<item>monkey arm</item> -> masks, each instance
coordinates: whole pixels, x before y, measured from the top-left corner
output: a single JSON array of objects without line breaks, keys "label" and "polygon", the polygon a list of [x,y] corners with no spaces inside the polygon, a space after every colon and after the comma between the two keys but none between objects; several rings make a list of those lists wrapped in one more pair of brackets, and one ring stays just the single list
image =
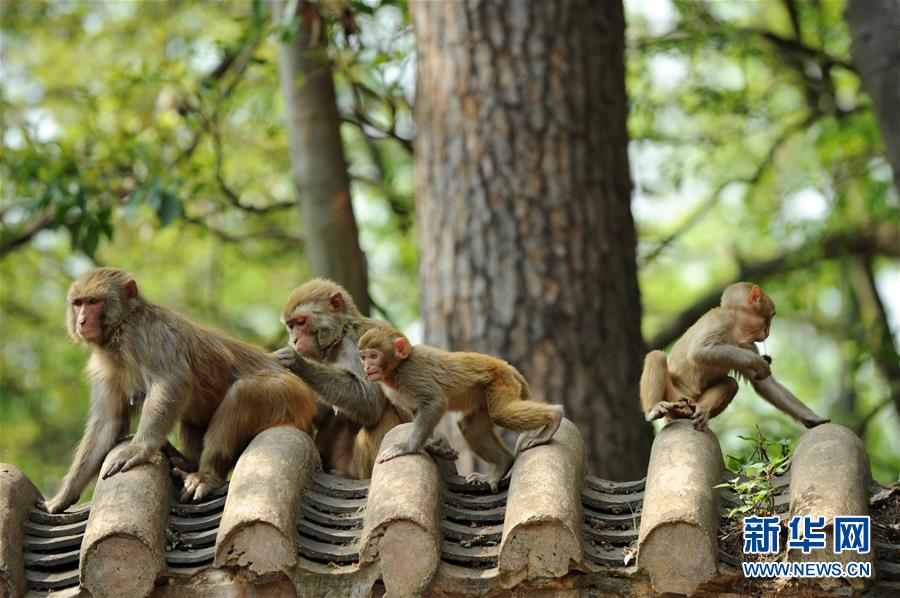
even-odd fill
[{"label": "monkey arm", "polygon": [[734,345],[722,343],[704,343],[700,342],[690,353],[691,358],[696,364],[714,367],[720,367],[738,371],[750,380],[759,380],[769,377],[771,373],[769,364],[754,351]]},{"label": "monkey arm", "polygon": [[77,500],[90,480],[97,474],[105,457],[120,437],[127,433],[130,416],[130,407],[127,397],[96,381],[91,393],[90,415],[85,432],[79,444],[74,460],[63,481],[60,489],[52,499],[45,504],[50,513],[60,513]]},{"label": "monkey arm", "polygon": [[809,428],[829,421],[828,419],[820,417],[794,395],[785,387],[776,380],[773,375],[761,380],[749,380],[757,394],[775,407],[799,421]]},{"label": "monkey arm", "polygon": [[296,355],[289,365],[289,369],[315,390],[319,395],[321,400],[339,409],[350,418],[366,426],[373,426],[381,420],[384,401],[382,391],[378,384],[368,382],[364,376],[355,346],[352,353],[343,348],[338,360],[334,365],[315,361]]},{"label": "monkey arm", "polygon": [[379,463],[392,459],[398,456],[420,452],[425,446],[435,427],[447,409],[447,400],[439,393],[428,393],[422,392],[415,395],[414,400],[419,406],[413,419],[413,425],[408,438],[405,442],[399,443],[385,449],[378,458]]},{"label": "monkey arm", "polygon": [[167,435],[181,415],[190,394],[190,388],[181,375],[172,375],[156,380],[149,386],[142,410],[137,430],[129,445],[119,451],[115,459],[109,462],[101,476],[107,478],[121,471],[126,471],[138,465],[148,462],[155,451],[162,448],[167,442]]}]

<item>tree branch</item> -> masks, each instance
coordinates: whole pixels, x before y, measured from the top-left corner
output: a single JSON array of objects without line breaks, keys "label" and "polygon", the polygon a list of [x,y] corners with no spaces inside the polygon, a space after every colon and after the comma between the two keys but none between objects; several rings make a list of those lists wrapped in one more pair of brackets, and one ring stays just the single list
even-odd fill
[{"label": "tree branch", "polygon": [[810,266],[823,259],[829,259],[842,255],[883,255],[893,257],[900,257],[900,229],[887,223],[876,223],[864,228],[835,233],[825,237],[815,239],[792,251],[788,251],[770,259],[741,263],[737,276],[732,280],[713,289],[699,299],[691,306],[684,310],[647,342],[649,349],[661,349],[675,341],[703,314],[719,304],[721,289],[731,283],[743,280],[762,281],[775,275]]},{"label": "tree branch", "polygon": [[642,260],[642,266],[651,262],[656,258],[671,244],[700,221],[718,202],[720,196],[724,189],[735,183],[743,183],[754,187],[774,162],[776,153],[784,143],[788,141],[793,135],[812,124],[817,118],[817,113],[811,113],[800,122],[785,128],[777,137],[763,159],[752,174],[748,177],[736,178],[720,184],[686,219],[678,228],[660,241]]}]

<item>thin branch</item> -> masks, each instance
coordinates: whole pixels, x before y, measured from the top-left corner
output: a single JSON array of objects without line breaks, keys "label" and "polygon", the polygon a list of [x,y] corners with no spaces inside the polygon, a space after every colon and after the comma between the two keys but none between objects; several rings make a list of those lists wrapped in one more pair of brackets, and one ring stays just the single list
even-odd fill
[{"label": "thin branch", "polygon": [[753,173],[749,177],[735,178],[720,184],[713,191],[676,230],[660,241],[643,259],[641,265],[645,265],[651,262],[656,258],[671,244],[687,231],[700,222],[703,218],[717,203],[722,192],[729,186],[736,183],[744,183],[752,188],[759,182],[774,162],[777,153],[781,146],[799,131],[806,128],[816,120],[818,113],[811,113],[802,121],[785,128],[775,140],[765,156]]},{"label": "thin branch", "polygon": [[878,223],[860,229],[836,233],[823,238],[817,238],[792,251],[788,251],[771,259],[740,263],[739,272],[734,279],[709,291],[691,306],[681,312],[646,343],[650,349],[660,349],[666,347],[678,338],[703,314],[719,304],[721,289],[733,282],[744,280],[761,281],[776,275],[811,266],[823,259],[829,259],[842,255],[883,255],[893,257],[900,257],[900,228],[884,223]]},{"label": "thin branch", "polygon": [[240,194],[230,187],[225,180],[223,172],[224,152],[220,133],[217,122],[204,121],[212,138],[214,155],[214,176],[218,186],[232,206],[241,210],[258,214],[262,214],[279,210],[294,208],[298,206],[297,202],[292,201],[272,203],[262,207],[243,204],[240,198]]},{"label": "thin branch", "polygon": [[8,254],[31,241],[32,238],[39,232],[50,227],[54,221],[55,217],[53,213],[46,213],[26,223],[16,232],[8,235],[6,230],[2,230],[2,241],[0,241],[0,258],[4,257]]},{"label": "thin branch", "polygon": [[891,330],[890,323],[875,281],[871,255],[859,255],[851,263],[851,286],[860,308],[860,313],[866,329],[865,339],[876,365],[886,379],[889,397],[893,402],[898,413],[900,413],[900,356],[896,349],[896,340]]},{"label": "thin branch", "polygon": [[854,431],[858,436],[863,437],[872,419],[885,407],[889,405],[893,402],[895,402],[895,397],[891,396],[888,396],[871,409],[866,415],[853,426]]}]

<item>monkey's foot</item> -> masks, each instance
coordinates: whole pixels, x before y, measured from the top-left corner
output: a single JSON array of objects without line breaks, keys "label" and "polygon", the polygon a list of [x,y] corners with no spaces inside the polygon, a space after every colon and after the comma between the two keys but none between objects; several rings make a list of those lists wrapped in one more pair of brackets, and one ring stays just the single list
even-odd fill
[{"label": "monkey's foot", "polygon": [[198,472],[188,473],[176,468],[171,472],[183,480],[184,488],[180,498],[181,503],[190,502],[195,502],[203,499],[214,490],[223,485],[224,481],[214,475]]},{"label": "monkey's foot", "polygon": [[676,403],[676,406],[671,408],[668,413],[669,417],[678,419],[683,418],[690,418],[695,412],[697,407],[693,400],[687,397],[682,396]]},{"label": "monkey's foot", "polygon": [[654,406],[646,415],[646,421],[652,421],[660,418],[674,411],[677,413],[677,410],[684,409],[684,403],[680,401],[673,402],[661,401]]},{"label": "monkey's foot", "polygon": [[499,490],[499,483],[503,476],[503,474],[499,474],[495,471],[487,474],[473,473],[468,475],[465,480],[467,484],[479,484],[484,483],[490,486],[492,493],[496,494]]},{"label": "monkey's foot", "polygon": [[691,417],[693,427],[699,431],[703,431],[707,430],[707,425],[710,417],[708,411],[700,405],[696,405],[694,413]]},{"label": "monkey's foot", "polygon": [[395,445],[384,450],[377,459],[377,463],[382,463],[403,455],[419,453],[419,451],[411,448],[403,444]]},{"label": "monkey's foot", "polygon": [[521,448],[522,451],[538,446],[549,443],[561,424],[563,416],[563,407],[560,405],[555,405],[556,409],[554,414],[554,418],[549,424],[545,425],[541,432],[535,437],[524,442]]},{"label": "monkey's foot", "polygon": [[150,462],[151,458],[155,451],[154,449],[144,446],[136,444],[132,441],[129,445],[120,450],[114,459],[107,464],[105,471],[101,474],[103,479],[105,479],[120,472],[125,472],[132,468],[142,464]]}]

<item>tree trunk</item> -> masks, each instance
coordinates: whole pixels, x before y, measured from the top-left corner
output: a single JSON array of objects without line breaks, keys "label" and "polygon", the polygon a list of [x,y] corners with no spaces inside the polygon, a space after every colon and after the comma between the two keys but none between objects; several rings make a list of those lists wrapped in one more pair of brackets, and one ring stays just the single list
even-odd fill
[{"label": "tree trunk", "polygon": [[321,18],[315,5],[304,0],[296,3],[296,14],[284,14],[289,3],[276,0],[272,2],[275,23],[284,26],[297,19],[296,33],[291,40],[278,44],[279,73],[289,132],[293,177],[301,204],[306,252],[313,274],[330,278],[343,285],[352,295],[358,307],[366,314],[369,310],[366,261],[359,245],[357,228],[351,202],[348,172],[340,132],[341,119],[337,108],[331,63],[325,55]]},{"label": "tree trunk", "polygon": [[887,158],[893,170],[895,187],[900,193],[900,0],[848,0],[846,15],[851,31],[853,61],[859,72],[862,85],[872,99],[879,128],[885,143]]},{"label": "tree trunk", "polygon": [[562,405],[584,435],[593,471],[613,480],[644,476],[652,433],[640,414],[637,388],[642,360],[641,311],[635,261],[636,237],[630,206],[630,184],[627,146],[623,8],[619,1],[507,2],[417,2],[412,5],[418,60],[416,167],[422,303],[427,342],[438,346],[480,351],[502,356],[524,372],[536,396]]}]

